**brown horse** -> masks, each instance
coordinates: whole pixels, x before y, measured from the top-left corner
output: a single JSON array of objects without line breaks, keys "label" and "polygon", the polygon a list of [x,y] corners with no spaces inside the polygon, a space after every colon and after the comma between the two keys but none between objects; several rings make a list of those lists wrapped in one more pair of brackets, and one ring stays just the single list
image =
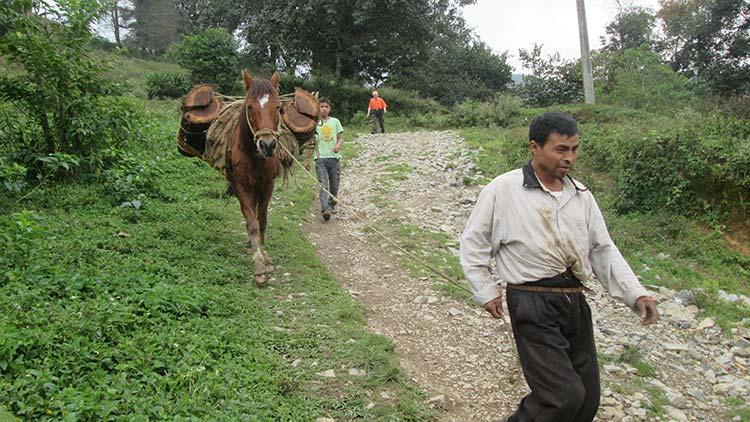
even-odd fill
[{"label": "brown horse", "polygon": [[279,73],[275,72],[270,80],[252,78],[248,72],[243,70],[243,79],[247,91],[239,120],[233,131],[231,141],[231,172],[227,177],[239,201],[245,219],[248,236],[248,248],[253,258],[255,283],[259,286],[266,285],[272,268],[271,261],[264,248],[265,234],[267,223],[268,207],[273,191],[276,177],[283,171],[281,162],[276,156],[280,134],[281,104],[278,93]]}]

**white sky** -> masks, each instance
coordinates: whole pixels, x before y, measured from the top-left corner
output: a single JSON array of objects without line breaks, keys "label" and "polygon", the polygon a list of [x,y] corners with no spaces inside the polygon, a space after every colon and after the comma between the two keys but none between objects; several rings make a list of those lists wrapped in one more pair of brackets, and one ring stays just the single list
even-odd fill
[{"label": "white sky", "polygon": [[[518,56],[518,50],[522,48],[530,50],[535,43],[544,45],[542,51],[544,55],[559,52],[563,58],[570,59],[580,57],[576,0],[478,0],[476,4],[463,8],[463,14],[468,24],[475,29],[475,33],[497,53],[508,51],[510,65],[514,67],[516,73],[521,73],[522,69]],[[617,13],[616,0],[585,0],[585,4],[590,48],[595,49],[601,47],[600,36],[605,35],[605,27]],[[658,10],[658,0],[625,0],[620,3]]]}]

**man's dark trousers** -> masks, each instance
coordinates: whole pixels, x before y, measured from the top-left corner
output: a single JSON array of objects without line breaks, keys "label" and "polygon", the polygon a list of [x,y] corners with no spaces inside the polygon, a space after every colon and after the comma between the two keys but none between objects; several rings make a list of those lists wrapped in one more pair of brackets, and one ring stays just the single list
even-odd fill
[{"label": "man's dark trousers", "polygon": [[378,126],[381,133],[384,133],[384,109],[375,109],[371,111],[373,121],[372,128],[372,133],[376,133],[378,130]]},{"label": "man's dark trousers", "polygon": [[316,172],[320,187],[319,197],[321,204],[321,210],[323,211],[332,209],[332,207],[329,203],[329,194],[325,190],[329,191],[334,196],[338,196],[340,176],[340,170],[339,159],[335,158],[320,158],[316,160]]},{"label": "man's dark trousers", "polygon": [[[599,372],[594,340],[590,309],[582,293],[548,293],[521,291],[506,288],[506,300],[522,368],[531,393],[522,399],[517,410],[507,421],[514,422],[589,422],[594,419],[599,405],[600,395]],[[529,286],[552,287],[577,287],[581,284],[568,272],[566,277],[559,276],[528,284]]]}]

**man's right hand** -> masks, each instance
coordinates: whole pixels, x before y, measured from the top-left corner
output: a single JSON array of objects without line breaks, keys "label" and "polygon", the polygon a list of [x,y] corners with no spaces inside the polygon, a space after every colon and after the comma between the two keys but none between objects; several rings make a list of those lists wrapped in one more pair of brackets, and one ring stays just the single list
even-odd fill
[{"label": "man's right hand", "polygon": [[502,302],[502,297],[498,297],[484,304],[484,309],[491,314],[493,318],[502,319],[504,315],[504,312]]}]

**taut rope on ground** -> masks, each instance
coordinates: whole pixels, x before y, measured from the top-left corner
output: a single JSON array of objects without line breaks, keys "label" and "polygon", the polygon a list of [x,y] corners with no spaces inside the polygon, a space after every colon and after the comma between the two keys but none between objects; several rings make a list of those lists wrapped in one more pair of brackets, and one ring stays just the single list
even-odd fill
[{"label": "taut rope on ground", "polygon": [[[350,206],[353,212],[352,215],[379,236],[398,250],[419,264],[453,285],[473,296],[473,293],[465,286],[452,279],[442,272],[418,257],[401,246],[391,238],[375,228],[371,226],[367,220],[359,214],[360,210]],[[516,366],[514,373],[508,380],[512,382],[511,387],[512,391],[517,387],[520,381],[520,362],[511,333],[509,325],[504,315],[500,319],[502,323],[502,327],[507,337],[515,360]],[[294,161],[305,173],[309,178],[318,184],[318,180],[287,148],[283,143],[279,143],[291,157]],[[321,185],[321,189],[333,198],[337,204],[342,204],[337,197]]]}]

